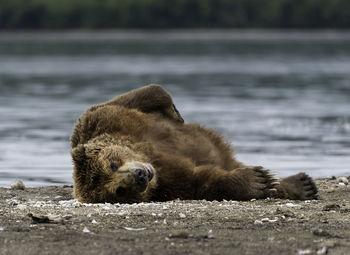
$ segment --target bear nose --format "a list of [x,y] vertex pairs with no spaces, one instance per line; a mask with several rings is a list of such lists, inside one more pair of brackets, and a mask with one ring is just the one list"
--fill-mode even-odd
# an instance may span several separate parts
[[142,169],[136,169],[134,172],[134,177],[137,184],[146,184],[148,179],[147,178],[146,171]]

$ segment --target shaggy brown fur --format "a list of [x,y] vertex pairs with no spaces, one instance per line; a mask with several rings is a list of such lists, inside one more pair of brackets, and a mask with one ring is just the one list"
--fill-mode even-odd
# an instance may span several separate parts
[[247,200],[255,198],[277,197],[295,199],[317,199],[317,188],[310,177],[302,173],[277,181],[267,170],[260,166],[256,167],[246,166],[236,160],[233,156],[233,149],[222,137],[212,130],[196,124],[184,124],[183,119],[177,110],[168,92],[158,85],[150,85],[117,97],[103,104],[93,106],[82,115],[77,122],[71,140],[72,149],[71,153],[74,164],[74,195],[80,202],[118,202],[127,203],[147,201],[163,201],[176,199],[239,200]]

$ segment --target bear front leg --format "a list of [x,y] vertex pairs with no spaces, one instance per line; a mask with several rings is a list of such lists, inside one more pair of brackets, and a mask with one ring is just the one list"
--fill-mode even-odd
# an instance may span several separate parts
[[136,109],[142,112],[147,113],[152,113],[156,112],[160,113],[165,117],[173,120],[177,122],[183,123],[184,121],[182,117],[176,108],[170,95],[164,88],[159,85],[152,84],[147,86],[137,89],[131,91],[125,94],[119,96],[105,103],[105,105],[119,105],[128,108]]
[[215,200],[249,200],[254,198],[259,199],[265,198],[271,196],[272,193],[276,192],[275,186],[279,184],[273,176],[269,172],[269,171],[260,166],[253,167],[245,166],[228,172],[223,170],[203,168],[196,169],[197,189],[197,193],[198,199]]
[[318,199],[318,194],[317,196],[318,191],[316,186],[311,177],[304,173],[300,173],[280,180],[280,184],[276,186],[277,192],[272,197],[286,199],[303,200],[307,200]]

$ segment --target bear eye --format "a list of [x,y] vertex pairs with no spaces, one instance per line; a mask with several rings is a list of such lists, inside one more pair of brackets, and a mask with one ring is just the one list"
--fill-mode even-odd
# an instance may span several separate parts
[[110,165],[110,169],[114,172],[118,171],[118,164],[114,162],[113,161]]

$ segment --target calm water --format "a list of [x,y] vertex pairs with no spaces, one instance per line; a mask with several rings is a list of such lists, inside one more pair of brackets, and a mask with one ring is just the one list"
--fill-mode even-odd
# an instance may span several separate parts
[[22,179],[27,186],[31,186],[72,183],[72,165],[69,153],[69,138],[75,121],[86,108],[93,104],[100,103],[129,90],[151,83],[163,84],[174,96],[175,103],[187,122],[199,122],[222,133],[236,146],[237,158],[249,165],[264,165],[282,177],[298,171],[304,171],[315,177],[350,174],[350,33],[306,33],[222,32],[212,32],[132,33],[128,32],[108,33],[27,34],[0,34],[0,186],[9,186],[14,179]]

